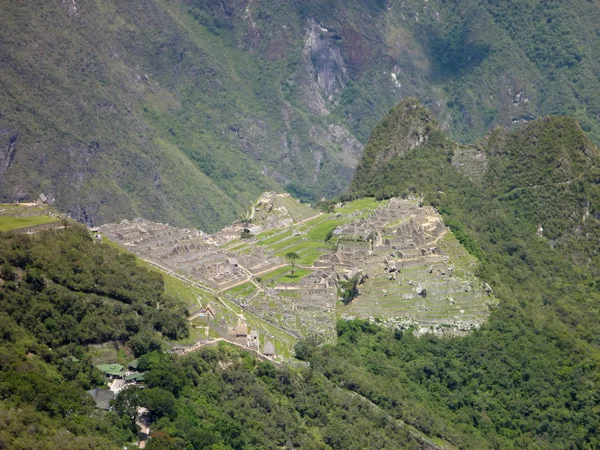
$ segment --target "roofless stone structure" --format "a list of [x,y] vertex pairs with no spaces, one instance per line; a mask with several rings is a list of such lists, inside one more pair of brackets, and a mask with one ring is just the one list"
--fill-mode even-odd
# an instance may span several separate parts
[[[478,261],[467,253],[444,225],[442,218],[433,207],[423,205],[420,198],[393,198],[385,202],[359,200],[346,206],[340,204],[334,213],[322,214],[288,196],[269,192],[263,195],[242,221],[211,235],[192,229],[182,229],[163,224],[141,220],[101,226],[102,233],[144,258],[206,285],[250,312],[296,335],[316,334],[333,337],[336,311],[347,317],[359,317],[438,329],[468,330],[479,325],[488,314],[487,305],[494,300],[472,272]],[[346,307],[338,302],[341,282],[360,276],[359,295]],[[291,275],[284,256],[291,251],[299,253],[298,278]],[[238,337],[247,337],[249,329],[238,329],[242,324],[230,324]],[[332,236],[326,241],[327,231]]]

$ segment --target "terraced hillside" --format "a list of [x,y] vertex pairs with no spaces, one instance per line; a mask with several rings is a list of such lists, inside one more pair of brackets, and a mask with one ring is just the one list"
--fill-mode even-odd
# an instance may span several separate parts
[[[253,206],[244,220],[211,235],[190,229],[183,229],[145,221],[127,222],[103,226],[100,230],[110,238],[163,269],[184,276],[213,296],[230,302],[257,319],[263,320],[292,336],[318,335],[329,339],[334,337],[334,322],[337,317],[360,317],[436,331],[468,331],[484,321],[493,298],[489,289],[472,274],[478,261],[466,252],[447,228],[435,208],[422,206],[419,197],[381,201],[365,198],[337,205],[333,213],[321,213],[285,194],[265,193]],[[348,282],[353,280],[358,284],[358,296],[350,302],[339,301]],[[292,269],[286,257],[290,252],[299,255]]]
[[52,208],[47,205],[25,204],[13,204],[0,204],[0,232],[5,231],[14,231],[18,230],[24,233],[35,233],[44,229],[48,229],[62,226],[61,218],[65,217]]

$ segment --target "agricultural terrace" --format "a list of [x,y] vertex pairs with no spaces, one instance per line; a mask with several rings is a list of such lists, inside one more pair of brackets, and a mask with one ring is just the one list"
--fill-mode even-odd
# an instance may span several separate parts
[[[215,304],[224,303],[223,310],[238,310],[246,315],[245,320],[259,320],[290,336],[320,335],[333,340],[335,317],[357,317],[378,320],[399,320],[412,325],[466,331],[478,326],[488,315],[488,304],[494,300],[473,274],[478,261],[469,255],[444,225],[441,217],[434,208],[422,206],[418,198],[377,201],[369,197],[338,205],[332,213],[321,213],[285,194],[265,193],[252,207],[245,219],[212,235],[145,221],[138,221],[102,226],[103,233],[156,266],[212,293]],[[353,295],[340,302],[350,281],[356,285]],[[294,263],[294,275],[286,255],[292,253],[298,256]],[[237,318],[233,315],[220,321],[229,325]]]

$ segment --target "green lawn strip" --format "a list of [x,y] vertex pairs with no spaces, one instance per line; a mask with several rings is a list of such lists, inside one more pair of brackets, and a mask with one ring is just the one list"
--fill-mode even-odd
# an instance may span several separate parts
[[287,283],[297,283],[304,277],[309,274],[313,272],[312,270],[300,268],[296,268],[293,278],[291,274],[291,271],[277,279],[276,282]]
[[235,240],[229,242],[221,246],[221,249],[225,250],[234,251],[239,248],[247,245],[247,243],[239,239],[235,239]]
[[337,213],[347,214],[362,210],[369,211],[373,211],[379,206],[384,205],[388,203],[388,201],[378,201],[374,198],[370,197],[360,199],[345,203],[345,206],[340,208],[336,208],[335,211]]
[[284,253],[288,253],[288,249],[296,246],[303,242],[305,238],[300,236],[296,236],[287,239],[269,247],[269,250],[277,255],[282,252]]
[[324,214],[298,226],[297,230],[300,232],[305,233],[309,232],[312,228],[316,227],[322,223],[335,218],[335,214]]
[[33,212],[39,213],[48,211],[50,209],[47,205],[37,206],[26,206],[21,204],[5,203],[0,203],[0,210],[10,210],[11,213],[16,212],[30,213]]
[[37,226],[49,223],[58,222],[60,219],[53,217],[42,215],[31,216],[25,217],[17,217],[4,215],[0,215],[0,231],[11,231],[31,227]]
[[264,240],[259,240],[258,244],[260,245],[267,246],[277,243],[282,240],[292,236],[292,232],[291,230],[287,230],[287,231]]
[[302,265],[313,265],[319,258],[319,257],[325,252],[321,250],[311,249],[301,254],[298,263]]
[[267,284],[276,279],[290,272],[291,270],[291,266],[285,266],[263,275],[260,277],[263,283]]
[[232,288],[226,291],[225,292],[226,295],[236,296],[240,296],[244,297],[248,295],[249,295],[256,290],[256,286],[252,283],[248,282]]
[[286,230],[284,229],[286,228],[273,228],[275,229],[270,229],[265,231],[258,234],[257,237],[260,240],[265,240],[270,238],[277,234],[281,233]]
[[347,220],[336,219],[332,219],[323,222],[313,227],[307,234],[307,238],[317,241],[324,242],[328,232],[333,230],[338,226],[343,224],[347,222]]
[[333,246],[328,246],[322,242],[308,241],[301,241],[300,243],[284,249],[277,253],[276,256],[283,257],[290,252],[296,253],[301,257],[297,264],[304,265],[311,265],[323,254],[332,251]]
[[265,284],[278,283],[297,283],[304,277],[309,274],[313,272],[312,270],[297,267],[295,270],[294,277],[291,276],[291,266],[285,266],[287,267],[280,268],[261,277],[261,282]]

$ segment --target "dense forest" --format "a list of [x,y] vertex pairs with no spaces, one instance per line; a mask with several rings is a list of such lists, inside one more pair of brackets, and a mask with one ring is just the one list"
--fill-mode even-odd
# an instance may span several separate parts
[[120,419],[114,414],[102,415],[94,412],[94,401],[85,391],[104,384],[104,375],[93,367],[86,345],[113,341],[128,345],[132,354],[142,354],[160,348],[163,337],[174,339],[186,337],[189,332],[184,308],[172,299],[165,296],[162,276],[137,266],[134,257],[94,241],[85,228],[77,225],[63,230],[43,232],[32,236],[2,233],[0,240],[0,447],[5,448],[109,448],[133,438],[129,430],[119,426]]

